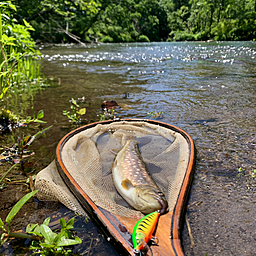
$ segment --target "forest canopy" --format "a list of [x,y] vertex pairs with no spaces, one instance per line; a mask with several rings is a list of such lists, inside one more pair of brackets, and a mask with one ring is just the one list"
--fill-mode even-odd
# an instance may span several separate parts
[[31,33],[32,37],[38,42],[46,43],[91,42],[136,42],[163,41],[206,40],[256,40],[256,0],[14,0],[10,2],[15,5],[17,9],[14,15],[18,23],[22,24],[24,19],[35,29]]

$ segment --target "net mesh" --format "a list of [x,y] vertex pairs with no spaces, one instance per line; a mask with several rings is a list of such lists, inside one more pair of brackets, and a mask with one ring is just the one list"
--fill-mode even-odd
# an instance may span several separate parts
[[[108,124],[98,124],[91,128],[82,131],[69,138],[62,148],[61,157],[64,165],[72,177],[76,182],[96,205],[115,214],[128,217],[136,217],[140,218],[144,215],[130,207],[118,193],[113,182],[111,171],[112,165],[116,154],[124,145],[127,139],[131,138],[138,140],[141,154],[143,159],[152,178],[165,195],[168,202],[169,210],[172,210],[175,205],[179,192],[187,167],[189,159],[189,146],[185,138],[179,133],[171,129],[144,121],[121,121]],[[87,215],[77,200],[65,185],[60,176],[56,167],[55,162],[53,162],[38,174],[36,178],[35,186],[38,190],[38,198],[41,200],[58,200],[69,208],[83,215]]]

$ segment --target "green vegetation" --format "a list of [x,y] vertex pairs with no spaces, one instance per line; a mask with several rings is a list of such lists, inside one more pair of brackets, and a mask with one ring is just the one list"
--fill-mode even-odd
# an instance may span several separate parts
[[256,40],[256,4],[255,0],[249,0],[245,1],[237,0],[182,0],[178,1],[172,0],[123,0],[119,1],[113,0],[80,0],[76,1],[68,0],[53,1],[47,0],[16,0],[12,1],[18,8],[15,17],[21,25],[24,18],[32,25],[35,30],[31,32],[33,38],[42,42],[62,43],[71,42],[135,42],[193,40]]
[[41,225],[35,224],[29,224],[26,229],[27,234],[32,234],[39,237],[39,241],[33,240],[30,249],[34,251],[33,255],[40,255],[44,256],[51,255],[69,255],[73,251],[69,248],[65,249],[64,247],[69,247],[73,245],[79,244],[82,242],[80,238],[72,235],[72,234],[69,230],[74,228],[73,226],[75,219],[73,218],[66,222],[62,217],[60,220],[61,229],[59,233],[53,232],[48,225],[50,221],[50,216]]
[[256,169],[254,169],[250,174],[251,177],[254,178],[256,177]]
[[247,175],[251,178],[255,178],[256,176],[256,169],[252,170],[254,171],[248,171],[247,169],[247,171],[241,167],[240,167],[238,168],[237,169],[237,177],[239,177]]
[[151,111],[147,113],[149,114],[148,115],[153,118],[162,118],[164,113],[163,111],[155,112],[157,111]]
[[[10,173],[12,169],[16,168],[18,166],[22,173],[26,175],[27,172],[31,172],[32,167],[26,167],[26,162],[24,158],[26,157],[26,158],[33,155],[33,152],[28,152],[27,149],[34,141],[34,140],[42,135],[44,135],[46,131],[50,129],[53,126],[51,126],[41,130],[34,135],[33,136],[29,135],[25,136],[21,139],[17,139],[17,143],[10,149],[11,148],[3,148],[4,152],[0,155],[1,156],[1,160],[6,159],[12,160],[15,164],[10,167],[3,175],[0,179],[0,188],[3,189],[5,185],[4,180],[9,173]],[[28,179],[32,179],[31,175]],[[25,153],[26,151],[26,155],[25,157]]]
[[74,222],[74,218],[70,219],[67,223],[62,217],[60,220],[61,229],[59,233],[53,232],[48,226],[50,222],[50,217],[46,219],[41,225],[37,224],[28,224],[26,228],[26,233],[14,232],[10,232],[10,225],[13,219],[17,214],[25,203],[37,193],[37,189],[27,194],[20,199],[13,207],[7,216],[4,223],[0,217],[0,229],[2,232],[0,239],[0,245],[6,242],[11,237],[19,238],[24,239],[31,239],[32,243],[29,250],[32,250],[34,255],[70,255],[71,251],[70,246],[81,243],[81,239],[72,235],[70,231],[73,227]]
[[18,165],[18,163],[17,163],[13,165],[12,165],[6,173],[1,177],[0,182],[0,188],[3,189],[3,188],[5,184],[6,183],[2,183],[7,175],[11,172],[12,169]]
[[244,169],[240,167],[238,168],[237,169],[237,173],[238,171],[237,177],[244,176],[245,174],[245,169]]
[[63,111],[63,115],[67,116],[71,123],[78,124],[82,122],[81,117],[83,115],[86,113],[86,108],[80,108],[80,107],[77,102],[77,100],[74,100],[73,98],[70,100],[71,104],[70,108],[71,110],[71,114],[70,111]]
[[105,109],[103,110],[103,114],[99,114],[100,120],[100,121],[111,120],[115,118],[115,112],[114,108],[110,109]]
[[15,6],[9,1],[0,3],[0,100],[2,100],[9,89],[12,93],[22,88],[19,87],[27,83],[36,83],[39,77],[39,66],[37,62],[33,62],[33,59],[36,59],[40,52],[35,51],[35,44],[34,40],[30,37],[30,31],[34,30],[30,24],[23,18],[22,25],[18,24],[14,16],[17,10]]
[[36,194],[37,190],[29,193],[22,197],[13,207],[7,216],[5,220],[6,224],[3,222],[1,218],[0,219],[0,229],[4,232],[1,234],[0,241],[0,245],[1,245],[9,239],[9,237],[25,238],[26,239],[31,237],[29,236],[28,236],[25,234],[24,234],[13,232],[10,231],[10,224],[13,219],[19,211],[24,204],[32,197]]
[[[32,105],[32,110],[33,116],[22,116],[20,110],[19,101],[22,101],[31,108],[30,100],[35,91],[39,90],[44,85],[44,81],[40,75],[40,64],[37,60],[40,55],[39,51],[35,50],[35,42],[29,33],[35,29],[23,18],[21,24],[19,24],[14,16],[17,14],[17,9],[12,1],[0,2],[0,99],[1,103],[0,116],[0,134],[11,131],[15,128],[33,123],[37,123],[41,124],[46,122],[41,120],[44,116],[43,110],[40,110],[36,116]],[[24,148],[28,147],[36,137],[44,133],[48,128],[37,133],[33,136],[19,136],[14,134],[15,141],[18,141],[18,148],[21,143],[22,144],[20,152],[22,158]],[[9,109],[14,107],[15,111]],[[29,141],[23,141],[29,138]],[[17,105],[16,109],[13,105]]]
[[[35,50],[35,42],[29,33],[35,29],[23,18],[20,25],[14,16],[17,14],[17,9],[12,0],[5,2],[0,2],[0,99],[2,108],[0,110],[0,132],[10,131],[14,128],[20,126],[22,122],[28,124],[33,122],[44,123],[41,119],[44,115],[42,110],[36,115],[33,113],[34,118],[28,117],[22,117],[19,105],[20,101],[22,101],[31,109],[31,104],[29,101],[35,92],[45,86],[44,81],[40,74],[40,64],[38,61],[40,55],[39,51]],[[20,114],[14,113],[12,109],[13,109]]]

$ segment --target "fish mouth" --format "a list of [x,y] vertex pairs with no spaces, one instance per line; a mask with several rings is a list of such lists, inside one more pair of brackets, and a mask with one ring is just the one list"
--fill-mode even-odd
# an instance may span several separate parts
[[161,214],[165,212],[165,207],[161,199],[159,198],[157,198],[158,203],[160,204],[161,208],[159,211]]
[[153,197],[159,204],[161,208],[158,210],[160,214],[166,213],[165,212],[167,208],[165,201],[164,194],[161,192],[157,192],[155,193],[151,193],[151,194]]
[[161,207],[162,208],[158,211],[162,214],[166,211],[167,207],[166,203],[165,198],[163,199],[164,196],[162,192],[158,192],[158,195],[156,199],[160,205]]

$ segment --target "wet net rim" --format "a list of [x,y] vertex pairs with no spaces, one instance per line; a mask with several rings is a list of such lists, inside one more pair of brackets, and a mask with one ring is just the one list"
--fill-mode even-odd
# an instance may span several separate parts
[[95,122],[78,128],[65,135],[60,141],[56,149],[56,164],[58,172],[68,187],[77,198],[85,210],[89,213],[93,220],[97,222],[100,227],[105,226],[102,230],[105,234],[109,235],[109,233],[122,245],[127,252],[133,255],[133,250],[130,246],[119,233],[112,224],[105,216],[90,198],[76,182],[72,177],[66,168],[62,160],[61,151],[66,142],[72,137],[78,133],[93,127],[99,124],[106,125],[115,122],[120,122],[124,121],[131,122],[146,122],[152,124],[161,126],[179,133],[185,138],[188,144],[190,153],[187,168],[179,193],[171,218],[170,237],[174,253],[179,256],[184,255],[183,252],[180,239],[180,232],[183,221],[182,219],[191,186],[195,160],[195,148],[193,140],[186,132],[179,128],[170,124],[155,120],[145,119],[117,119],[115,120],[110,120]]

